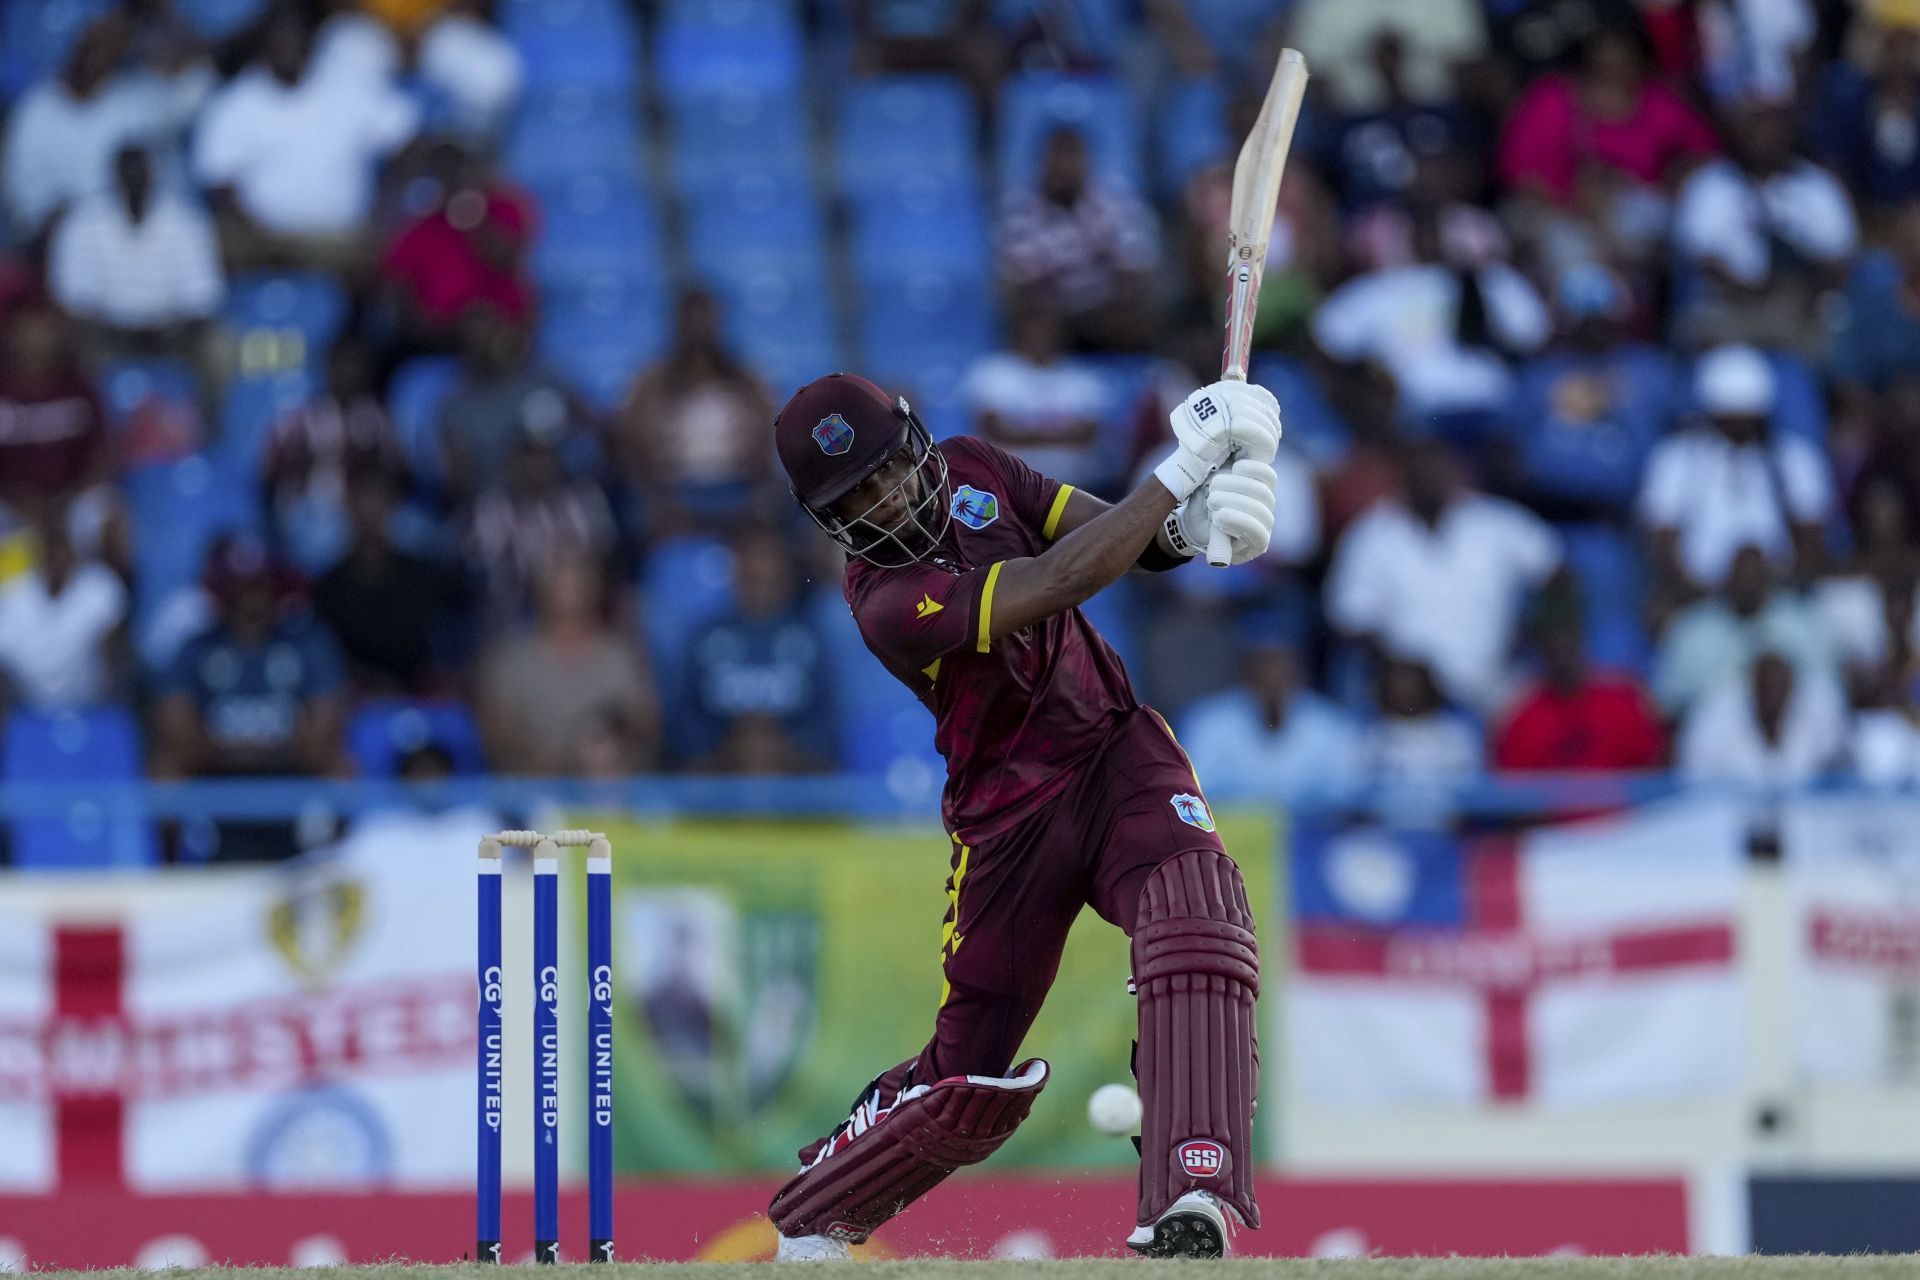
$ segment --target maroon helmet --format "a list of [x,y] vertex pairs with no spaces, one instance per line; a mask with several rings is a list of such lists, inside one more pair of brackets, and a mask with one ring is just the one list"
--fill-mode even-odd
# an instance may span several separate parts
[[[932,551],[950,522],[946,460],[904,398],[890,397],[872,382],[852,374],[835,373],[818,378],[797,391],[775,420],[776,447],[796,499],[821,528],[851,554],[881,567],[899,567],[918,561]],[[833,511],[833,504],[903,453],[912,462],[899,483],[864,511],[843,518]],[[896,494],[906,498],[903,514],[889,525],[870,518],[878,508],[895,505]]]

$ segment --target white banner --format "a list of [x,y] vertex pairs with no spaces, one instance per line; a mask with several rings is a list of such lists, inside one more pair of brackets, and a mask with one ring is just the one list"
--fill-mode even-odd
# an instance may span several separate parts
[[1641,1099],[1693,1097],[1726,1089],[1739,1078],[1743,1025],[1734,955],[1744,858],[1741,821],[1728,806],[1685,801],[1504,839],[1461,842],[1429,832],[1301,830],[1294,846],[1295,968],[1288,990],[1286,1047],[1306,1098],[1331,1103],[1533,1104],[1574,1107]]
[[1920,1084],[1920,802],[1907,798],[1872,799],[1855,796],[1808,799],[1788,810],[1782,841],[1792,909],[1796,963],[1795,1015],[1798,1068],[1807,1081],[1856,1084]]
[[295,866],[171,877],[167,892],[148,899],[137,884],[88,902],[84,917],[28,877],[0,884],[0,1188],[34,1192],[81,1184],[113,1184],[144,1192],[245,1188],[448,1187],[472,1178],[475,997],[473,982],[474,840],[492,816],[467,811],[434,816],[398,815],[365,822],[334,854]]

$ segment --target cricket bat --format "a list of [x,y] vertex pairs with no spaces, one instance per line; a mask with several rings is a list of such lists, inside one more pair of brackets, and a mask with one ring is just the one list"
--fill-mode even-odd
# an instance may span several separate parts
[[[1228,299],[1222,378],[1245,382],[1259,294],[1280,185],[1308,78],[1305,58],[1296,50],[1283,48],[1256,121],[1240,151],[1234,170],[1229,226]],[[1214,566],[1226,566],[1230,558],[1229,538],[1216,528],[1209,539],[1208,560]]]

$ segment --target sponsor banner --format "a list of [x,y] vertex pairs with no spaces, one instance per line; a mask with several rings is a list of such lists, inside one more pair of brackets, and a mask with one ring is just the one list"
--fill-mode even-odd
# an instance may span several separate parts
[[[105,1193],[73,1193],[57,1197],[0,1199],[0,1268],[89,1268],[228,1262],[241,1265],[311,1265],[388,1260],[457,1261],[472,1249],[474,1203],[470,1195],[406,1193],[359,1197],[334,1194],[136,1197]],[[1269,1227],[1237,1233],[1236,1251],[1253,1256],[1644,1254],[1687,1251],[1687,1195],[1679,1179],[1337,1181],[1261,1179],[1258,1191]],[[1133,1180],[1123,1175],[959,1175],[890,1224],[862,1252],[868,1257],[927,1256],[1028,1258],[1120,1255],[1132,1222]],[[770,1258],[776,1237],[762,1212],[778,1181],[674,1179],[624,1181],[617,1194],[619,1258],[734,1261]],[[507,1197],[505,1258],[531,1261],[531,1197],[523,1193]],[[573,1192],[562,1200],[563,1256],[578,1258],[584,1253],[585,1197]]]
[[1809,1081],[1853,1085],[1920,1084],[1920,803],[1908,798],[1811,797],[1788,810],[1782,825],[1782,846],[1794,928],[1796,1059],[1800,1075]]
[[1749,1201],[1753,1252],[1764,1254],[1787,1254],[1920,1253],[1920,1216],[1913,1212],[1920,1199],[1920,1178],[1761,1176],[1749,1181]]
[[[615,855],[617,1159],[622,1171],[710,1173],[792,1170],[798,1150],[845,1119],[860,1089],[880,1072],[916,1054],[928,1039],[942,995],[940,961],[952,842],[935,827],[750,822],[647,825],[596,814],[572,820],[609,833]],[[996,1157],[996,1165],[1132,1165],[1131,1145],[1099,1135],[1086,1123],[1085,1101],[1099,1084],[1127,1080],[1136,1023],[1126,937],[1088,910],[1073,932],[1053,990],[1021,1052],[1050,1059],[1054,1075],[1028,1121]],[[1220,815],[1221,834],[1246,874],[1251,902],[1274,902],[1274,827],[1267,816]]]
[[317,1188],[457,1185],[471,1178],[475,1033],[472,859],[475,831],[494,820],[482,812],[372,819],[330,857],[284,868],[183,874],[154,894],[135,888],[100,899],[80,924],[54,912],[28,879],[0,882],[0,1188],[29,1191],[103,1184],[150,1191],[220,1188]]
[[1332,1103],[1534,1104],[1569,1107],[1708,1094],[1733,1086],[1743,1057],[1734,941],[1743,879],[1744,829],[1730,806],[1689,800],[1499,839],[1463,840],[1432,830],[1302,824],[1295,832],[1293,865],[1294,969],[1286,998],[1287,1044],[1305,1097]]

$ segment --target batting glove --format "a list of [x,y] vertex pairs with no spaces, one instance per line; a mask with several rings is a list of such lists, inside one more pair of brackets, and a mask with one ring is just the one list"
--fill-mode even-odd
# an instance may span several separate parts
[[1231,564],[1238,565],[1262,556],[1269,546],[1275,518],[1277,476],[1270,464],[1251,458],[1235,460],[1230,470],[1215,472],[1200,489],[1170,516],[1166,529],[1168,542],[1177,554],[1192,556],[1204,551],[1216,526],[1226,532],[1231,542]]

